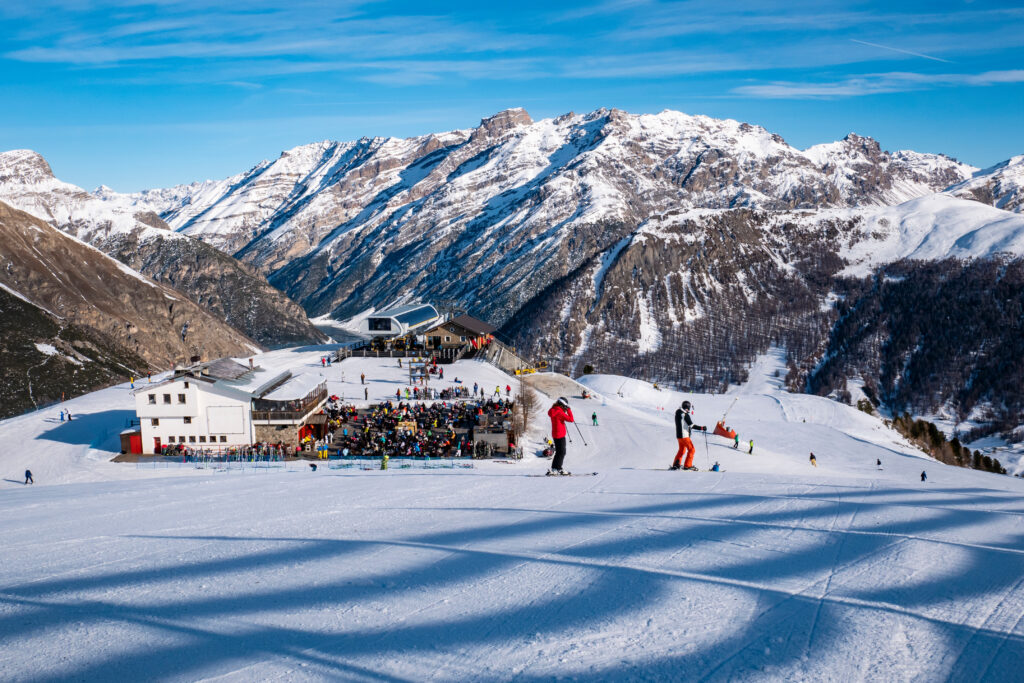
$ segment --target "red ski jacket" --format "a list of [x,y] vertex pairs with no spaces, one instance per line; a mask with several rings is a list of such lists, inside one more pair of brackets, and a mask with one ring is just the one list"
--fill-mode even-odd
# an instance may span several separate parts
[[552,439],[566,438],[566,431],[565,422],[575,422],[571,408],[564,409],[557,405],[555,405],[547,411],[552,423]]

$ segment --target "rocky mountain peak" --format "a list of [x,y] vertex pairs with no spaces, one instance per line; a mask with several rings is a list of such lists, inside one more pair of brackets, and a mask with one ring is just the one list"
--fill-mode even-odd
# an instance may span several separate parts
[[532,119],[525,109],[521,108],[513,108],[501,111],[489,117],[482,119],[478,129],[483,131],[492,136],[498,135],[521,125],[529,125],[533,123]]
[[883,153],[879,142],[871,137],[858,135],[852,131],[843,138],[843,142],[847,143],[848,147],[859,151],[865,155],[872,158]]
[[0,153],[0,183],[16,180],[20,182],[34,182],[40,180],[53,178],[53,173],[49,165],[42,155],[32,150],[24,149],[19,149]]

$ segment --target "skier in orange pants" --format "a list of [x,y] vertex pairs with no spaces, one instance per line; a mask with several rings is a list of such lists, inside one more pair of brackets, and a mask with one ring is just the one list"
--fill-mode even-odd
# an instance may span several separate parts
[[[692,407],[689,401],[683,401],[680,408],[675,411],[675,422],[677,435],[678,449],[670,469],[677,470],[681,468],[689,470],[697,470],[693,465],[693,459],[695,452],[695,448],[691,440],[691,434],[694,429],[706,431],[706,426],[695,425],[690,416]],[[684,456],[685,456],[685,464],[681,464]]]

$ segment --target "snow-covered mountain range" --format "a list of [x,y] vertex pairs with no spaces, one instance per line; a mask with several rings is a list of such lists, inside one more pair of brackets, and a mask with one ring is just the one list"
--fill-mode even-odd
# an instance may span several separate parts
[[260,268],[272,282],[301,302],[312,315],[331,313],[341,318],[407,295],[459,299],[500,323],[510,320],[524,303],[589,260],[608,254],[624,238],[650,219],[691,209],[748,209],[783,210],[888,206],[929,194],[969,178],[977,169],[940,155],[882,151],[876,141],[852,134],[840,141],[800,151],[760,126],[668,111],[655,115],[634,115],[613,109],[535,121],[521,108],[485,118],[477,128],[404,139],[366,138],[352,142],[323,142],[297,147],[232,178],[125,196],[102,190],[96,194],[115,204],[159,213],[174,229],[199,238]]
[[170,286],[259,343],[271,346],[319,341],[323,338],[310,324],[301,308],[272,286],[258,272],[205,243],[173,230],[154,212],[127,207],[100,199],[78,187],[57,179],[43,156],[29,150],[14,150],[0,154],[0,201],[30,214],[110,255],[136,271]]
[[[302,145],[230,178],[126,195],[101,187],[91,197],[105,211],[143,222],[140,231],[162,229],[221,250],[263,275],[313,316],[348,317],[406,299],[453,300],[496,325],[529,358],[555,358],[577,372],[586,364],[694,387],[716,387],[742,379],[742,365],[777,341],[791,352],[793,387],[802,386],[822,358],[844,281],[871,276],[882,266],[908,259],[982,258],[1024,255],[1024,217],[1019,210],[1021,156],[983,172],[944,155],[884,150],[876,140],[855,134],[801,151],[761,126],[669,111],[647,116],[606,109],[536,121],[520,108],[483,119],[478,127],[402,139],[380,137]],[[79,227],[81,237],[106,240],[105,228]]]

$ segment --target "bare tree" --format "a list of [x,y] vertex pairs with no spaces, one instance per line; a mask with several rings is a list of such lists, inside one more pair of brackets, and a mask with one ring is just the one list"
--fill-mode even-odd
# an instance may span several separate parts
[[528,432],[531,420],[532,413],[536,408],[538,404],[538,397],[535,391],[525,382],[520,380],[516,394],[513,412],[513,428],[517,441]]

